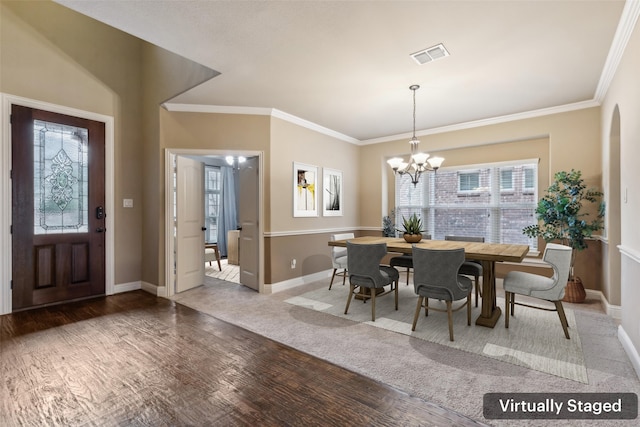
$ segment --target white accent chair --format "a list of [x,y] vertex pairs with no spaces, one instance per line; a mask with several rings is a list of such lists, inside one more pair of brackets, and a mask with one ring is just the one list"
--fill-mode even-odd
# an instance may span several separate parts
[[[509,328],[509,318],[514,315],[514,304],[550,311],[557,311],[563,328],[566,339],[570,339],[568,331],[568,325],[562,303],[570,271],[572,251],[572,247],[551,243],[547,243],[542,260],[552,266],[554,274],[551,278],[535,274],[516,271],[510,272],[504,277],[503,285],[505,292],[505,328]],[[554,303],[555,309],[540,307],[519,302],[515,302],[515,294],[523,295],[549,301]]]
[[[332,284],[336,276],[343,276],[343,287],[345,284],[346,279],[348,266],[347,257],[347,247],[331,247],[331,255],[333,270],[333,272],[329,288],[331,291]],[[330,239],[331,241],[351,239],[355,237],[354,233],[342,233],[340,234],[333,234]],[[338,272],[338,270],[342,270],[342,272]]]

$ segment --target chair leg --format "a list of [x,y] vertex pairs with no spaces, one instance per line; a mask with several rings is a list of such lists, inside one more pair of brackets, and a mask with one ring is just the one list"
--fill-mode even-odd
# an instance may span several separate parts
[[219,249],[218,250],[217,244],[214,248],[216,258],[219,269],[219,271],[222,271],[221,265],[221,261]]
[[480,291],[479,286],[479,276],[477,275],[474,276],[475,280],[475,284],[474,282],[475,288],[475,307],[478,307],[479,293]]
[[[467,299],[467,316],[468,326],[472,325],[471,324],[471,292],[469,292]],[[477,300],[476,301],[477,303]]]
[[509,328],[510,307],[510,300],[512,297],[512,293],[510,292],[505,291],[505,328]]
[[372,317],[372,321],[375,322],[375,311],[376,293],[376,288],[370,288],[371,294],[371,303]]
[[511,293],[510,303],[511,307],[511,316],[514,316],[515,314],[515,293]]
[[452,306],[452,302],[448,300],[449,301],[446,301],[447,308],[447,312],[449,329],[450,341],[454,341],[453,330],[453,319]]
[[418,299],[416,308],[413,321],[412,327],[412,331],[415,331],[416,326],[419,315],[421,310],[422,304],[424,298],[421,296],[419,296]]
[[407,268],[407,273],[406,284],[408,287],[409,283],[409,278],[410,272],[410,268]]
[[343,286],[345,285],[346,281],[347,274],[347,270],[346,267],[343,271]]
[[424,303],[425,313],[425,317],[429,316],[428,315],[428,311],[429,307],[428,302],[429,304],[429,299],[427,298],[425,298]]
[[570,337],[568,331],[568,324],[563,307],[562,302],[560,301],[554,301],[555,306],[559,316],[563,329],[566,339],[570,339]]
[[338,268],[334,268],[333,271],[333,272],[329,288],[329,290],[331,290],[332,284],[336,275],[337,269]]
[[[398,309],[398,305],[399,289],[399,281],[396,281],[395,284],[395,308],[396,312]],[[393,287],[393,283],[392,281],[392,285]]]
[[350,289],[348,299],[345,310],[344,314],[347,314],[349,306],[350,306],[351,299],[352,299],[355,288],[355,286],[351,284],[350,285]]

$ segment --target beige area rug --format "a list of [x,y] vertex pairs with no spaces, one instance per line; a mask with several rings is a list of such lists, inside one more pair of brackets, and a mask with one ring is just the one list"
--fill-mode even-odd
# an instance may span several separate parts
[[[472,309],[472,325],[468,326],[466,320],[466,308],[454,313],[454,342],[449,341],[447,313],[431,311],[427,317],[421,312],[415,331],[410,331],[417,302],[413,287],[401,284],[399,290],[399,310],[395,312],[393,293],[376,298],[376,321],[371,322],[371,303],[353,299],[347,315],[344,314],[349,286],[334,286],[330,291],[325,288],[312,291],[284,300],[289,304],[314,310],[402,334],[554,375],[587,384],[588,380],[581,343],[573,311],[565,308],[571,339],[566,340],[557,313],[519,306],[515,306],[515,317],[511,317],[509,329],[504,328],[504,299],[498,298],[498,306],[502,308],[503,314],[494,329],[475,325],[475,320],[480,313],[480,307]],[[430,299],[430,305],[440,303]]]

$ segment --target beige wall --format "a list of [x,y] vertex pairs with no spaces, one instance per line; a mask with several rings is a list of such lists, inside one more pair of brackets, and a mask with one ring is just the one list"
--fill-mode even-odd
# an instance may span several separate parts
[[[640,303],[640,289],[637,284],[640,271],[640,228],[637,224],[640,210],[640,189],[637,184],[640,180],[640,169],[637,165],[640,154],[640,86],[637,79],[640,74],[640,24],[636,23],[635,28],[626,47],[618,68],[603,102],[601,115],[602,129],[601,135],[604,157],[603,168],[606,172],[603,181],[606,189],[610,189],[607,199],[608,205],[618,205],[608,211],[619,212],[620,218],[612,216],[607,219],[608,231],[611,231],[612,238],[608,243],[605,259],[610,261],[609,270],[620,269],[620,284],[616,283],[617,275],[609,273],[608,289],[614,305],[618,294],[622,311],[621,328],[635,347],[636,355],[640,350],[640,312],[637,308]],[[616,239],[615,221],[620,221],[619,242]],[[616,107],[619,111],[619,132],[617,128]],[[621,248],[622,256],[618,254],[618,244]],[[615,167],[619,164],[619,170]]]
[[[121,32],[51,2],[17,2],[3,1],[0,5],[1,51],[0,64],[0,92],[115,117],[115,199],[128,198],[140,200],[142,192],[141,184],[140,157],[141,132],[139,122],[141,108],[140,97],[140,59],[142,45],[140,41]],[[115,212],[106,212],[115,216],[115,238],[115,283],[126,283],[140,280],[141,256],[141,234],[132,230],[139,230],[141,222],[141,207],[125,210],[120,203],[115,203]]]
[[[106,212],[115,218],[115,230],[107,230],[115,234],[115,284],[144,281],[159,285],[161,277],[157,254],[159,250],[157,230],[162,227],[158,207],[163,202],[158,191],[160,149],[159,144],[159,106],[161,102],[216,75],[214,71],[149,44],[50,1],[1,1],[0,12],[1,41],[0,50],[0,92],[114,117],[114,164],[114,212]],[[134,199],[134,209],[126,209],[122,207],[122,198]]]
[[[581,170],[588,186],[601,187],[601,164],[599,108],[589,108],[570,112],[456,131],[442,133],[420,137],[421,143],[420,148],[434,156],[439,155],[446,158],[443,167],[486,162],[493,160],[497,161],[536,157],[541,159],[540,167],[541,175],[546,170],[547,176],[541,176],[539,182],[543,189],[555,172],[572,168]],[[366,227],[380,226],[382,216],[387,214],[388,210],[394,204],[392,173],[385,160],[396,155],[406,154],[409,150],[408,139],[363,146],[360,155],[360,181],[371,182],[372,186],[362,186],[360,194],[360,206],[367,205],[373,207],[362,211],[360,224]],[[543,145],[543,140],[548,140],[547,149]],[[535,140],[535,146],[530,144]]]
[[140,125],[143,131],[142,164],[143,205],[142,240],[142,281],[152,285],[165,286],[164,203],[164,147],[161,138],[161,115],[163,108],[159,106],[167,100],[217,75],[215,71],[155,46],[145,43],[142,50],[142,60],[143,68],[141,78],[143,90],[142,102],[143,108]]

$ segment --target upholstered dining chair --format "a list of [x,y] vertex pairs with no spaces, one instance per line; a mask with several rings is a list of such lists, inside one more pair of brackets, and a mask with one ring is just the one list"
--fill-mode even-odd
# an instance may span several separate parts
[[[479,279],[483,274],[482,262],[478,260],[465,260],[461,267],[459,272],[460,274],[474,277],[475,297],[475,307],[478,307],[479,296],[482,297],[482,292]],[[446,235],[444,240],[470,242],[479,242],[484,243],[485,237],[463,236]]]
[[[406,284],[408,287],[409,283],[410,270],[413,269],[413,259],[411,254],[405,254],[401,255],[392,257],[389,261],[389,265],[392,267],[399,267],[406,268],[406,273],[407,275]],[[423,239],[430,240],[431,236],[427,234],[423,234]]]
[[[463,248],[442,250],[420,248],[413,244],[414,278],[414,289],[418,299],[412,326],[414,332],[422,306],[425,310],[425,316],[428,316],[429,309],[442,312],[447,312],[450,341],[454,341],[453,326],[453,313],[467,306],[467,323],[471,326],[471,297],[472,283],[468,277],[459,274],[459,270],[465,259],[465,253]],[[446,309],[429,307],[429,297],[446,302]],[[466,302],[453,309],[453,302],[466,298]]]
[[[553,272],[552,278],[530,273],[516,271],[508,272],[503,281],[503,286],[505,293],[505,328],[509,328],[509,317],[514,315],[514,306],[518,305],[550,311],[557,311],[566,339],[570,339],[566,317],[562,303],[570,271],[572,251],[572,247],[551,243],[547,243],[542,260],[551,265]],[[515,294],[523,295],[549,301],[554,303],[555,309],[531,305],[520,302],[515,302]]]
[[[347,249],[344,247],[337,247],[333,246],[335,247],[331,247],[331,255],[333,270],[333,272],[329,288],[331,291],[332,284],[336,276],[343,276],[343,285],[345,284],[347,273]],[[355,238],[354,233],[343,233],[339,234],[335,234],[331,235],[330,240],[332,241],[350,239]],[[338,272],[338,270],[342,270],[342,272]]]
[[[371,313],[372,321],[375,321],[375,311],[376,297],[388,294],[394,291],[395,297],[395,310],[398,310],[398,287],[399,273],[395,268],[379,264],[388,251],[385,243],[373,244],[357,244],[347,241],[347,247],[348,269],[350,285],[350,290],[344,313],[346,315],[348,311],[353,294],[360,293],[364,300],[371,298]],[[383,290],[386,285],[390,285],[389,290]],[[370,292],[366,296],[366,290]]]

